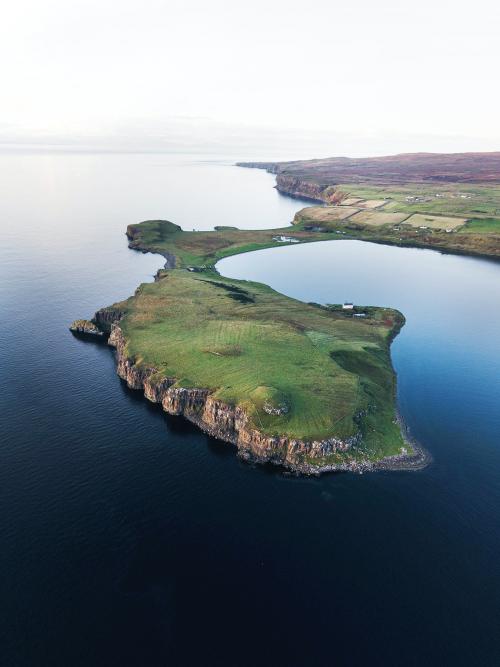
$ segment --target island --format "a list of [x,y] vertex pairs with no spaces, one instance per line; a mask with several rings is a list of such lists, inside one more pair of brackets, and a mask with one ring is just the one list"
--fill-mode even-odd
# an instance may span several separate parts
[[402,314],[390,308],[367,307],[356,304],[308,304],[285,296],[263,284],[221,277],[214,265],[222,257],[267,247],[325,240],[325,233],[299,218],[295,226],[270,230],[242,230],[232,227],[220,227],[213,231],[187,232],[172,222],[160,220],[147,221],[127,227],[129,246],[137,251],[160,253],[166,260],[165,268],[158,271],[154,282],[142,284],[130,298],[97,311],[92,321],[79,320],[73,326],[75,334],[101,332],[116,349],[118,375],[132,388],[142,391],[148,400],[160,404],[167,413],[183,416],[212,436],[235,445],[244,460],[273,463],[299,474],[314,474],[340,470],[418,469],[427,463],[427,452],[409,439],[396,411],[396,380],[390,357],[390,344],[405,322]]
[[300,228],[321,231],[326,235],[341,234],[347,237],[393,245],[430,248],[445,252],[496,258],[500,258],[500,152],[443,154],[422,153],[358,159],[339,157],[288,162],[260,162],[238,163],[239,166],[264,169],[276,175],[276,188],[284,194],[323,204],[305,208],[297,214],[294,221]]

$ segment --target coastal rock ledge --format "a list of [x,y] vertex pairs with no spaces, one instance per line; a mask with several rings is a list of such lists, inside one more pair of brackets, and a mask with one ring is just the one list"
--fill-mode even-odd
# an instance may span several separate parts
[[92,321],[83,319],[78,319],[71,324],[69,328],[73,333],[84,335],[102,337],[104,336],[104,332]]

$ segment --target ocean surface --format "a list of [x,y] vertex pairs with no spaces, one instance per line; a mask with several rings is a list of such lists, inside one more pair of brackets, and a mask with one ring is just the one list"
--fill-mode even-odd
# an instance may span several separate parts
[[423,471],[328,475],[318,479],[293,478],[268,467],[252,467],[239,461],[233,447],[208,437],[181,419],[167,416],[117,379],[112,351],[106,346],[76,339],[67,330],[70,322],[131,294],[140,282],[152,279],[163,258],[129,251],[124,233],[127,224],[150,218],[170,219],[188,229],[209,229],[218,224],[263,228],[287,223],[304,203],[277,194],[271,174],[236,168],[221,157],[169,155],[0,154],[0,542],[0,664],[4,667],[298,666],[497,665],[500,655],[500,263],[344,240],[268,250],[226,259],[217,266],[224,275],[262,281],[298,299],[328,303],[346,300],[400,308],[408,322],[392,346],[400,409],[414,436],[432,453],[433,463]]

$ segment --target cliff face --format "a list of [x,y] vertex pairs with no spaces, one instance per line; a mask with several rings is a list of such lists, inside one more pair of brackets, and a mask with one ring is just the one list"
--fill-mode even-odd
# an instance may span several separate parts
[[115,306],[106,307],[99,310],[95,313],[93,320],[92,320],[99,329],[106,334],[110,334],[113,324],[124,316],[125,312],[115,305]]
[[283,174],[278,174],[276,178],[276,187],[281,192],[292,196],[310,199],[316,201],[323,202],[321,187],[317,183],[304,181],[294,176]]
[[337,203],[340,194],[334,185],[329,184],[320,180],[307,180],[298,175],[294,175],[288,171],[289,163],[245,162],[237,163],[237,166],[249,168],[264,169],[268,172],[276,175],[276,188],[281,192],[290,196],[331,204]]
[[358,439],[354,438],[344,441],[334,438],[318,441],[305,441],[278,436],[270,436],[259,432],[250,425],[248,416],[242,408],[229,405],[215,398],[208,389],[175,387],[176,378],[158,378],[157,369],[150,367],[138,367],[126,355],[126,341],[119,325],[116,320],[111,326],[111,332],[108,343],[116,348],[117,362],[117,372],[130,388],[142,390],[147,399],[155,403],[159,403],[168,414],[181,415],[197,425],[204,431],[217,438],[236,445],[241,456],[246,459],[279,464],[301,473],[317,473],[329,470],[353,470],[372,468],[370,463],[360,464],[344,456],[344,462],[332,463],[330,458],[335,454],[348,452]]
[[303,198],[330,204],[338,203],[345,195],[333,185],[326,186],[320,183],[303,179],[286,173],[278,173],[276,179],[276,186],[279,191],[283,193],[291,196]]

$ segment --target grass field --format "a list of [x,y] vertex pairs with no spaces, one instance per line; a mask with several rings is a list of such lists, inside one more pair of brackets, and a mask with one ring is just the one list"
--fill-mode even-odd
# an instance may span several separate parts
[[500,216],[500,186],[490,185],[450,184],[443,185],[437,184],[428,185],[412,184],[401,186],[371,186],[367,187],[356,184],[342,184],[337,187],[348,195],[348,199],[343,201],[357,200],[356,206],[361,207],[362,200],[366,201],[375,200],[386,200],[382,210],[409,213],[425,213],[466,218],[482,216]]
[[465,226],[459,232],[474,233],[483,233],[488,234],[492,233],[496,234],[500,234],[500,218],[474,218],[469,220]]
[[370,199],[366,200],[360,199],[357,204],[360,208],[367,209],[376,209],[382,207],[387,203],[385,199],[374,199],[370,200]]
[[341,201],[342,206],[356,206],[358,203],[364,201],[360,198],[356,197],[348,197]]
[[342,205],[344,206],[313,206],[303,210],[307,212],[307,217],[310,222],[325,223],[333,222],[345,219],[358,212],[359,208],[348,206]]
[[433,216],[429,214],[414,214],[405,220],[404,224],[407,224],[417,228],[420,227],[425,227],[431,229],[436,229],[443,230],[449,229],[454,230],[464,225],[468,219],[448,216]]
[[[191,272],[177,268],[166,272],[158,282],[141,285],[136,294],[119,306],[127,312],[120,325],[127,341],[127,354],[136,364],[156,367],[162,376],[176,377],[178,386],[207,388],[226,403],[243,407],[250,416],[253,426],[261,432],[309,440],[335,436],[343,439],[362,433],[362,453],[376,458],[399,452],[403,442],[394,414],[394,378],[389,355],[390,338],[403,322],[402,315],[392,309],[366,308],[367,318],[359,319],[342,311],[302,303],[284,296],[261,284],[227,279],[212,271]],[[271,414],[263,408],[286,406],[286,414]]]
[[365,210],[357,213],[348,220],[357,224],[374,226],[391,225],[399,224],[408,217],[407,214],[401,213],[380,211],[376,210]]

